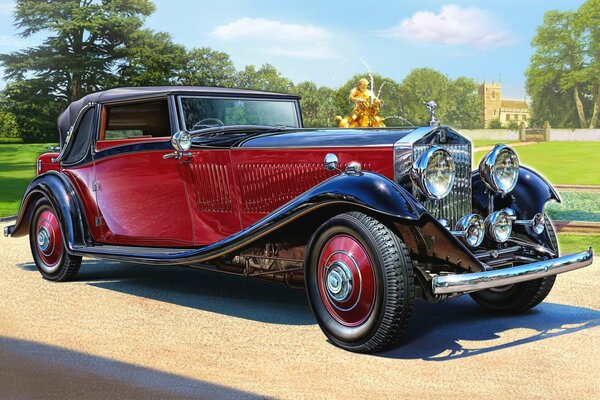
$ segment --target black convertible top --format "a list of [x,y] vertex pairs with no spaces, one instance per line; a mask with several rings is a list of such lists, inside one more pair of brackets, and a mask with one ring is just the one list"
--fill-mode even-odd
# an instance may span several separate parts
[[237,96],[241,95],[247,97],[273,97],[285,99],[299,99],[299,96],[278,93],[232,88],[209,87],[191,86],[157,86],[153,87],[128,87],[111,89],[90,94],[78,100],[71,103],[59,116],[57,121],[60,139],[61,148],[68,132],[83,106],[90,102],[107,103],[105,102],[122,101],[165,96],[173,94],[179,94],[221,96]]

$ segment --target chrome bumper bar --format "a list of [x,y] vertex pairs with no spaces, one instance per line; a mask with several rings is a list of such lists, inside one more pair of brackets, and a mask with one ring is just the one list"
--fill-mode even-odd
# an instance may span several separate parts
[[576,253],[561,257],[518,266],[482,272],[447,275],[435,276],[432,281],[432,289],[434,294],[447,294],[471,292],[495,287],[508,285],[540,278],[547,276],[559,274],[588,266],[593,262],[593,252],[591,247],[587,251]]

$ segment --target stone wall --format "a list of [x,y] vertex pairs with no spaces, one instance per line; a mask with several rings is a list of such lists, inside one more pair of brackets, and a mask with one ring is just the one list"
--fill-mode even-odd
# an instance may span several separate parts
[[600,141],[600,129],[564,129],[550,128],[549,137],[550,135],[550,141]]
[[518,131],[512,131],[505,129],[478,129],[470,130],[464,129],[460,129],[457,131],[471,140],[519,140],[519,135]]

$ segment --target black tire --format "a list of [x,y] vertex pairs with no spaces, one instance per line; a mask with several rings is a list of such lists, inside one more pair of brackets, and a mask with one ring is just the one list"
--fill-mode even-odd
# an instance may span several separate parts
[[[473,299],[482,307],[497,313],[504,313],[506,314],[523,312],[536,306],[544,300],[550,292],[556,280],[556,275],[554,275],[530,281],[515,284],[500,291],[491,289],[475,292],[470,294]],[[554,229],[546,215],[546,234],[551,245],[558,257],[559,250],[557,238]]]
[[[350,212],[333,217],[316,230],[309,244],[305,271],[308,299],[318,324],[332,343],[346,350],[362,353],[371,353],[381,351],[391,347],[398,343],[411,315],[414,301],[414,279],[412,262],[407,248],[398,236],[383,224],[368,215],[357,212]],[[323,254],[324,248],[332,239],[348,236],[360,244],[368,257],[369,271],[373,272],[374,280],[371,286],[375,288],[371,308],[364,321],[352,327],[340,322],[326,307],[327,298],[324,280],[319,278],[318,268],[322,268],[324,275],[329,267],[319,267],[319,261]],[[361,278],[360,289],[356,289],[358,298],[363,295]]]
[[[35,264],[38,270],[46,280],[61,282],[71,280],[78,272],[81,264],[82,258],[77,256],[70,255],[65,248],[58,215],[50,203],[46,198],[42,198],[35,203],[34,210],[30,223],[29,233],[30,245]],[[50,256],[46,256],[41,252],[41,248],[38,242],[38,222],[43,213],[46,215],[53,215],[58,222],[58,226],[55,226],[57,236],[53,247],[55,251],[51,252]],[[57,260],[49,265],[47,257],[55,258]]]

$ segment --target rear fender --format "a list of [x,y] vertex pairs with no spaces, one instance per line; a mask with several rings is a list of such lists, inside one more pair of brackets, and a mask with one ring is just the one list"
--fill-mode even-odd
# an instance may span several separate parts
[[26,190],[22,201],[15,225],[9,228],[10,237],[20,237],[28,234],[32,214],[33,216],[35,203],[41,198],[46,198],[51,204],[58,214],[61,224],[62,231],[65,238],[65,243],[68,249],[72,249],[73,245],[87,245],[91,244],[91,239],[88,232],[87,226],[83,218],[83,211],[77,194],[70,182],[63,174],[55,171],[50,171],[40,175],[31,181]]

